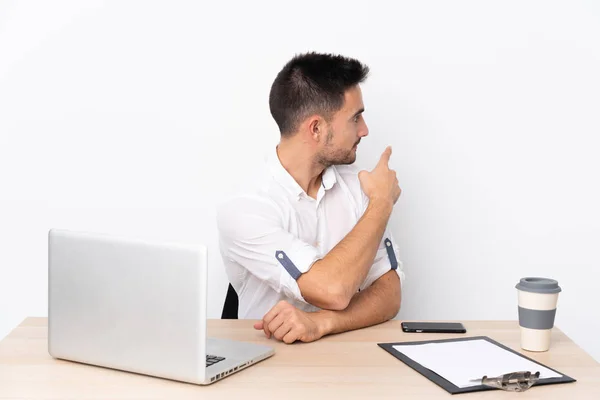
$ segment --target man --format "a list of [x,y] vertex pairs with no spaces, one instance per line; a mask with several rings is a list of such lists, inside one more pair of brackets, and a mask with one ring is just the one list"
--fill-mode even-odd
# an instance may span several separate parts
[[325,335],[361,328],[387,321],[398,313],[401,301],[401,286],[404,276],[397,255],[397,247],[386,225],[393,207],[401,193],[395,172],[387,166],[392,151],[388,146],[374,170],[358,172],[349,165],[355,162],[358,144],[369,132],[362,114],[364,109],[360,85],[368,76],[369,68],[354,59],[328,54],[309,53],[296,56],[285,65],[273,82],[270,94],[270,111],[282,134],[268,161],[263,184],[253,192],[233,197],[220,205],[217,218],[221,252],[228,277],[239,298],[239,318],[262,319],[253,327],[285,343],[314,341]]

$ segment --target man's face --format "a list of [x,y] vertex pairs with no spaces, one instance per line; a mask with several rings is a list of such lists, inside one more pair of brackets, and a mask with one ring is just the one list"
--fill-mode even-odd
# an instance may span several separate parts
[[355,163],[358,144],[362,137],[368,136],[368,128],[362,114],[364,107],[362,99],[362,93],[359,85],[347,90],[344,96],[344,105],[339,111],[335,113],[328,126],[326,138],[321,146],[317,155],[317,161],[321,164],[327,167],[331,165],[348,164]]

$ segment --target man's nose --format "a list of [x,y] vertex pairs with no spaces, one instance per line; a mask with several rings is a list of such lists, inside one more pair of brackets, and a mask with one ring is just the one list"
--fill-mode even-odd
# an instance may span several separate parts
[[360,138],[368,136],[369,132],[369,130],[366,124],[365,124],[364,128],[360,131],[359,132],[359,136]]

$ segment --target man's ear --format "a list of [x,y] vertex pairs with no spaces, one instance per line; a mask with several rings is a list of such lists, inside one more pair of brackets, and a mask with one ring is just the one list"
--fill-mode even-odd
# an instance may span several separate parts
[[311,137],[316,143],[324,139],[323,135],[324,135],[325,131],[324,122],[322,118],[317,115],[313,115],[308,120],[308,130]]

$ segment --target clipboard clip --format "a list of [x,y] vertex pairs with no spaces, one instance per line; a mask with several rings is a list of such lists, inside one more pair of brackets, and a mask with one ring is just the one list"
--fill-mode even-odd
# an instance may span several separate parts
[[497,377],[490,377],[484,376],[479,379],[473,379],[472,382],[477,382],[482,385],[513,392],[522,392],[528,389],[538,381],[540,375],[539,371],[534,373],[527,371],[520,371],[505,374]]

